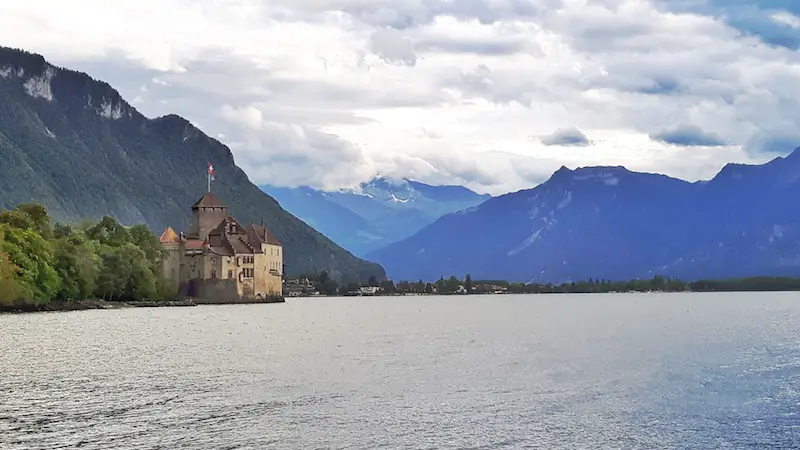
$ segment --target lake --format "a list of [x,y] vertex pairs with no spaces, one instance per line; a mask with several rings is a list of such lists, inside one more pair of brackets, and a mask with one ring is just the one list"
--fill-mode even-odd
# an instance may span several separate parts
[[799,448],[800,436],[800,293],[644,294],[288,299],[286,304],[150,308],[13,315],[0,315],[0,449],[75,449],[168,449],[461,448],[622,449]]

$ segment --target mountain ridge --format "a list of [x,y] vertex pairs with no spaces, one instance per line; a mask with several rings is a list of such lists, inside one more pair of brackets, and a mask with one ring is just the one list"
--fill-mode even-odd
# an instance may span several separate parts
[[727,165],[711,180],[701,183],[682,180],[664,175],[635,172],[619,166],[584,167],[572,170],[562,166],[545,182],[533,188],[495,197],[470,210],[444,216],[407,239],[369,253],[367,257],[383,264],[391,278],[435,280],[442,276],[471,274],[474,279],[507,279],[523,282],[564,282],[590,278],[616,280],[663,275],[689,279],[755,275],[778,275],[800,271],[800,238],[800,213],[786,207],[800,191],[800,154],[800,148],[786,157],[779,157],[760,165]]
[[167,225],[181,230],[188,225],[189,208],[206,190],[206,163],[212,162],[218,176],[212,188],[230,207],[231,213],[241,221],[259,223],[262,219],[286,247],[287,274],[327,271],[338,279],[366,279],[370,276],[382,277],[386,274],[379,265],[360,260],[281,208],[275,200],[252,184],[245,173],[236,165],[231,150],[180,116],[172,114],[150,119],[141,114],[107,83],[95,80],[87,74],[50,65],[43,56],[15,49],[0,47],[0,100],[4,106],[0,112],[0,207],[10,207],[21,202],[36,201],[44,204],[57,220],[72,221],[110,215],[125,223],[144,223],[159,234]]
[[435,186],[405,178],[397,179],[377,176],[351,188],[325,191],[304,186],[290,188],[262,185],[262,189],[277,199],[281,205],[344,247],[359,255],[406,237],[445,214],[480,204],[491,196],[478,194],[463,186]]

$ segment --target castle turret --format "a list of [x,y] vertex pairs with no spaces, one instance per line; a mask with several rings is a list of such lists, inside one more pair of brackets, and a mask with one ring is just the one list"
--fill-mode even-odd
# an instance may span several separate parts
[[196,236],[200,240],[205,240],[209,232],[219,225],[228,215],[228,207],[221,202],[213,193],[207,191],[192,207],[192,226],[190,233]]
[[171,227],[167,227],[160,237],[160,242],[164,253],[162,261],[162,266],[163,276],[169,280],[177,283],[180,279],[180,265],[181,239],[175,231]]

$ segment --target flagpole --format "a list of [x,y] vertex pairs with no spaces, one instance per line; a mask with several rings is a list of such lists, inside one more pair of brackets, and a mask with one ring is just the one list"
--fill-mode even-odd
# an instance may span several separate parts
[[209,161],[208,166],[207,175],[208,191],[210,194],[211,190],[211,181],[213,180],[214,172],[213,166]]

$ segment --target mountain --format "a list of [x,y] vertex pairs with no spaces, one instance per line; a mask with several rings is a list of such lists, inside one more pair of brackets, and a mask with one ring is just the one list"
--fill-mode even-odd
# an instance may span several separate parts
[[284,208],[355,254],[360,255],[413,235],[417,231],[430,224],[443,215],[475,206],[488,199],[490,195],[481,195],[461,186],[434,186],[407,179],[394,180],[380,177],[361,184],[355,188],[328,192],[305,187],[290,188],[271,186],[262,186],[263,190],[275,198]]
[[617,280],[663,275],[686,279],[735,277],[757,275],[800,275],[800,209],[791,207],[800,195],[800,152],[800,148],[785,158],[779,157],[763,165],[728,164],[713,180],[692,183],[656,174],[632,172],[622,167],[591,167],[572,170],[562,167],[545,182],[535,188],[493,198],[474,208],[445,216],[409,238],[368,254],[369,259],[382,263],[392,279],[433,280],[443,276],[471,274],[473,279],[505,279],[523,282],[566,282],[595,278]]
[[244,223],[264,223],[283,242],[288,275],[326,270],[338,279],[366,279],[370,276],[384,277],[384,270],[376,264],[360,260],[281,208],[277,202],[249,181],[244,172],[236,166],[230,150],[220,142],[208,136],[181,117],[173,115],[152,119],[146,118],[121,97],[112,87],[85,74],[53,66],[41,56],[8,48],[0,48],[0,205],[7,208],[21,202],[36,201],[45,205],[57,220],[70,221],[111,215],[126,224],[145,223],[159,234],[167,224],[181,230],[188,226],[189,208],[206,190],[206,164],[211,161],[217,173],[213,191],[230,206],[231,213]]

